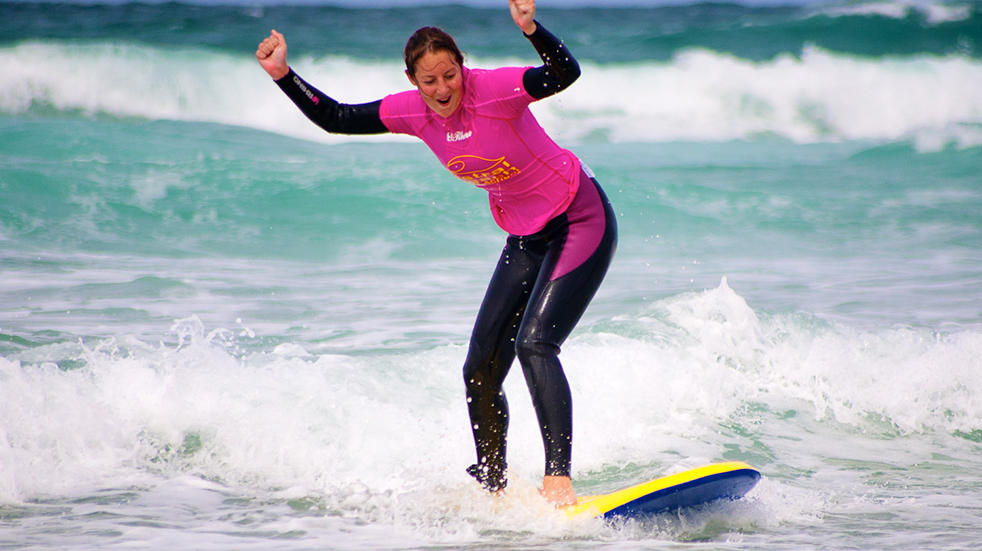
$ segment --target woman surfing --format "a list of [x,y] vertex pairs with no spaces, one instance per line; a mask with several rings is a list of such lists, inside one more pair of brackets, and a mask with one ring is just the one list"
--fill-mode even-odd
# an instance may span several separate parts
[[434,27],[422,27],[409,38],[404,51],[406,74],[414,89],[390,95],[368,104],[341,104],[307,83],[288,66],[286,38],[274,30],[255,51],[258,62],[310,120],[328,132],[347,134],[399,133],[417,137],[427,144],[442,164],[457,177],[487,191],[493,219],[509,235],[477,315],[463,369],[468,407],[478,460],[466,470],[490,492],[502,492],[508,482],[506,457],[508,405],[501,385],[517,355],[532,398],[546,451],[542,495],[558,507],[577,502],[570,476],[572,441],[572,406],[570,389],[559,359],[560,348],[584,312],[604,278],[616,247],[617,233],[613,209],[592,172],[574,154],[558,146],[537,123],[528,105],[566,89],[580,76],[580,67],[563,43],[535,20],[535,0],[509,0],[511,16],[545,63],[537,67],[510,67],[488,70],[467,67],[453,37]]

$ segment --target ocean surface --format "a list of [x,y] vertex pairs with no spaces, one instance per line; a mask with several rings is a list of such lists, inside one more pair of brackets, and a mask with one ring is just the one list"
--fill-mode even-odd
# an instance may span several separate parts
[[517,364],[506,385],[512,409],[510,494],[500,500],[483,494],[463,471],[474,459],[460,373],[471,325],[505,236],[492,222],[485,193],[452,178],[421,143],[399,138],[329,136],[308,122],[269,80],[252,55],[271,27],[286,34],[294,68],[317,87],[344,102],[370,101],[409,86],[399,62],[403,41],[420,25],[440,25],[455,34],[472,67],[538,63],[505,10],[465,8],[359,9],[150,4],[94,5],[0,2],[0,548],[264,550],[502,549],[629,550],[973,549],[982,536],[982,3],[883,1],[755,9],[722,3],[645,9],[539,10],[538,20],[565,40],[584,70],[574,87],[532,107],[543,127],[596,171],[619,216],[620,246],[608,279],[562,352],[574,399],[574,484],[582,496],[716,461],[745,460],[765,476],[745,499],[634,522],[567,521],[536,496],[544,458],[532,408]]

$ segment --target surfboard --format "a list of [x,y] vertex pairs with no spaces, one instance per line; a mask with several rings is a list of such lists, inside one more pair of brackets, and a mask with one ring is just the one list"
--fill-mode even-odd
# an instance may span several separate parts
[[699,505],[718,500],[732,500],[741,498],[755,486],[761,477],[760,472],[744,462],[726,462],[704,466],[656,479],[607,494],[593,496],[579,497],[576,504],[565,508],[568,517],[588,516],[609,519],[646,516]]

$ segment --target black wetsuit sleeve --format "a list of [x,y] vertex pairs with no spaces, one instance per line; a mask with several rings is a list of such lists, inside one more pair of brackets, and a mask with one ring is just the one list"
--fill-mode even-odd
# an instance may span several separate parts
[[389,133],[388,129],[382,122],[380,116],[381,100],[363,104],[341,104],[305,82],[291,68],[288,74],[275,82],[310,120],[328,132],[342,134],[372,134]]
[[527,92],[535,99],[542,99],[566,89],[580,76],[580,69],[579,65],[562,41],[553,35],[536,21],[536,29],[532,34],[525,37],[532,43],[545,65],[529,69],[525,73],[523,77],[523,84]]

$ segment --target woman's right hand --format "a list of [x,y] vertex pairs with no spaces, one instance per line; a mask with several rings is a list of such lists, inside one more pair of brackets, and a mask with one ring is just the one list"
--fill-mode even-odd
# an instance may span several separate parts
[[514,21],[522,30],[528,36],[532,35],[535,31],[537,26],[534,20],[536,8],[535,4],[535,0],[509,0],[510,11]]
[[271,30],[270,36],[263,40],[258,47],[255,55],[260,64],[263,68],[274,80],[278,80],[286,76],[289,72],[289,67],[286,60],[287,54],[287,45],[284,36],[275,30]]

